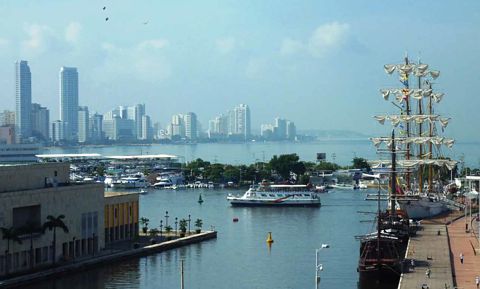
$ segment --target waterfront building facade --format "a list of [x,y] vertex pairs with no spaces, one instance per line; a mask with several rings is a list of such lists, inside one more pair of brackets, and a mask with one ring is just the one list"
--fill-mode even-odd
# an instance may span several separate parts
[[[38,160],[36,156],[39,152],[39,147],[37,144],[31,143],[1,144],[0,142],[0,164],[7,163],[28,163],[35,162]],[[0,188],[6,184],[0,182]]]
[[41,105],[36,103],[32,103],[31,122],[32,120],[32,135],[38,139],[44,141],[48,141],[50,134],[49,135],[50,120],[49,111],[46,107],[42,107]]
[[274,121],[274,124],[261,124],[261,135],[263,139],[268,140],[296,140],[296,127],[293,121],[292,121],[277,117]]
[[153,138],[152,134],[151,121],[150,117],[148,115],[144,115],[142,116],[141,127],[141,135],[140,139],[143,140],[152,140]]
[[183,115],[183,120],[185,128],[185,135],[186,139],[190,140],[194,140],[197,139],[198,134],[197,127],[198,127],[196,114],[192,112],[188,112],[187,114]]
[[78,101],[79,97],[78,74],[77,68],[71,67],[61,67],[60,72],[60,120],[65,123],[65,136],[67,141],[76,142],[78,138]]
[[31,85],[31,73],[30,68],[27,61],[20,60],[15,63],[15,90],[16,100],[15,121],[15,125],[16,141],[20,142],[30,137],[32,132],[31,115],[32,94]]
[[78,142],[81,143],[85,143],[89,141],[90,134],[89,115],[88,107],[84,106],[80,106],[78,109]]
[[[10,230],[21,240],[22,244],[6,239],[0,239],[0,276],[27,271],[57,262],[72,260],[80,257],[93,256],[104,247],[104,189],[102,184],[71,184],[69,180],[69,163],[38,163],[36,164],[4,166],[0,167],[0,227]],[[63,221],[68,229],[68,233],[56,227],[56,242],[53,243],[53,232],[48,230],[42,233],[42,225],[47,222],[47,215],[57,218],[61,215],[65,215]]]
[[136,193],[127,193],[105,192],[104,223],[104,228],[105,244],[107,245],[115,242],[135,239],[138,235],[139,229],[139,195]]

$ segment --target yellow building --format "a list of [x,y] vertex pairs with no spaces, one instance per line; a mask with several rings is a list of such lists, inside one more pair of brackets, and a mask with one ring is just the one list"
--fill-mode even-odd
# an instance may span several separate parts
[[131,240],[138,236],[139,226],[139,195],[135,193],[105,192],[104,226],[105,230],[105,244],[111,243],[124,240]]

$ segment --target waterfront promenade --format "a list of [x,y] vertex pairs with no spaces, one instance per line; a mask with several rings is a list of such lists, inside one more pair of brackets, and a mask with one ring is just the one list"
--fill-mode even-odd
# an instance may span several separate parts
[[119,250],[116,252],[101,254],[96,257],[55,267],[38,272],[24,275],[0,281],[0,288],[20,288],[24,285],[43,279],[51,278],[69,273],[78,272],[90,268],[104,264],[108,264],[113,262],[135,257],[139,257],[157,253],[189,245],[216,238],[218,233],[215,231],[205,231],[200,233],[160,243],[129,250]]
[[[465,227],[465,218],[461,218],[448,225],[448,231],[450,242],[450,248],[452,259],[452,265],[454,272],[454,278],[457,288],[469,289],[473,289],[477,288],[475,282],[475,277],[480,275],[480,251],[478,251],[479,245],[477,236],[478,232],[478,225],[474,221],[473,230],[466,232]],[[460,258],[461,252],[465,258],[463,264],[461,263]]]
[[[410,238],[406,256],[408,260],[415,259],[415,268],[410,267],[404,271],[409,271],[402,274],[398,288],[399,289],[427,288],[431,289],[438,288],[446,288],[453,289],[452,269],[450,259],[449,243],[446,225],[442,224],[423,224],[421,230],[417,232],[417,235]],[[426,273],[428,267],[430,270],[430,279]]]

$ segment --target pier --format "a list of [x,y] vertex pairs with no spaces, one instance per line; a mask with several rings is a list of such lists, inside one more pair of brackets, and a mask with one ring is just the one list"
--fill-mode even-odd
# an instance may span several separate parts
[[[405,266],[405,271],[402,275],[397,289],[427,288],[431,289],[438,288],[445,288],[454,289],[454,283],[451,262],[450,250],[448,234],[446,225],[442,224],[426,224],[421,226],[423,229],[418,231],[416,236],[410,238],[406,254],[406,258],[409,263],[411,259],[415,259],[415,269],[409,265]],[[430,278],[426,275],[427,268],[430,268]]]

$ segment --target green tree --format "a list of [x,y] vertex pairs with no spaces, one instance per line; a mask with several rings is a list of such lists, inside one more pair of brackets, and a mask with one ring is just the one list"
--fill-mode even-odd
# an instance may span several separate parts
[[12,241],[12,247],[15,242],[19,244],[23,244],[20,238],[19,237],[20,234],[18,230],[12,227],[6,228],[1,226],[0,230],[2,234],[2,238],[3,240],[7,240],[7,248],[5,252],[5,272],[7,275],[9,271],[10,257],[10,241]]
[[368,171],[370,171],[370,166],[367,161],[366,159],[358,157],[354,157],[352,161],[354,170],[355,169],[362,169]]
[[329,162],[320,162],[320,163],[316,165],[315,169],[317,170],[330,171],[334,171],[340,169],[341,167],[337,164]]
[[289,179],[290,175],[290,171],[298,175],[304,174],[306,170],[305,165],[299,161],[299,156],[296,154],[285,154],[278,157],[276,155],[271,159],[269,163],[272,169],[276,171],[284,180]]
[[142,231],[145,235],[148,231],[149,219],[145,217],[141,217],[140,219],[140,223],[142,226]]
[[237,184],[240,178],[240,172],[239,168],[231,165],[226,165],[225,168],[224,172],[224,176],[226,181],[231,181]]
[[201,219],[197,219],[195,222],[196,232],[199,233],[201,232],[201,229],[203,225],[203,221]]
[[69,231],[68,227],[66,225],[63,220],[66,217],[62,214],[57,217],[50,215],[47,216],[47,220],[43,225],[43,230],[41,231],[45,232],[47,229],[51,231],[53,230],[53,239],[52,243],[53,247],[52,254],[52,261],[54,265],[56,261],[56,230],[57,228],[61,229],[65,232],[63,233],[68,233]]
[[187,224],[188,224],[186,219],[181,219],[179,222],[179,229],[181,232],[181,234],[185,235],[185,234],[187,230]]
[[221,164],[211,164],[205,171],[206,176],[210,181],[218,183],[222,181],[223,179],[224,170],[224,166]]
[[27,222],[25,226],[20,229],[21,234],[25,234],[29,235],[30,243],[30,268],[32,269],[34,265],[34,259],[33,240],[35,234],[42,232],[41,228],[36,224],[32,222]]

